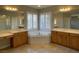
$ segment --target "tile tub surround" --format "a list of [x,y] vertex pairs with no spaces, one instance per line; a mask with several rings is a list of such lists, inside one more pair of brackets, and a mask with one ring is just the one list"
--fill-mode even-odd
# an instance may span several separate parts
[[29,44],[33,44],[31,45],[35,44],[33,45],[38,44],[39,45],[46,44],[50,44],[51,39],[50,41],[51,37],[50,39],[51,33],[51,31],[47,30],[43,31],[39,30],[40,31],[35,30],[37,31],[33,30],[35,31],[30,31],[28,32],[29,40]]
[[41,45],[50,44],[50,38],[51,40],[50,36],[33,36],[31,37],[30,35],[29,40],[29,44],[36,45]]

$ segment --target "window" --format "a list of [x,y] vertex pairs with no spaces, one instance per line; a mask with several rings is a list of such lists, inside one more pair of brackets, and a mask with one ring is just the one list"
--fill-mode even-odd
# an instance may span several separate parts
[[50,13],[44,13],[40,14],[40,30],[50,30],[51,28],[51,22],[50,24],[51,20],[51,16]]
[[36,30],[38,26],[37,27],[38,24],[37,19],[37,15],[35,14],[33,14],[33,23],[32,21],[33,25],[33,29],[35,29]]
[[45,17],[44,14],[41,14],[40,17],[40,30],[44,30],[45,28],[45,27],[44,21],[45,23],[44,18]]
[[37,22],[38,24],[37,19],[37,14],[33,13],[28,13],[27,16],[27,21],[28,25],[27,23],[28,27],[27,25],[28,29],[29,30],[35,30],[39,27],[38,26]]
[[27,28],[28,26],[28,30],[32,29],[32,14],[29,13],[27,17],[27,21],[28,25]]

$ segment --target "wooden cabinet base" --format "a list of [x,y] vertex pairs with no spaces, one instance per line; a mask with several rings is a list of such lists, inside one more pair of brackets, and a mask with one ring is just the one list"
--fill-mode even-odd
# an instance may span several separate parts
[[57,43],[57,36],[56,38],[57,34],[56,33],[58,32],[54,31],[52,32],[51,33],[51,43]]
[[77,34],[70,34],[70,48],[72,48],[78,50],[79,50],[79,35]]
[[54,43],[56,43],[64,46],[78,50],[79,50],[79,34],[69,33],[56,31],[52,31],[52,32],[51,36],[52,34],[51,41]]
[[16,47],[20,46],[24,44],[27,44],[28,42],[28,33],[26,32],[17,32],[19,33],[15,33],[13,37],[12,39],[11,37],[11,47]]

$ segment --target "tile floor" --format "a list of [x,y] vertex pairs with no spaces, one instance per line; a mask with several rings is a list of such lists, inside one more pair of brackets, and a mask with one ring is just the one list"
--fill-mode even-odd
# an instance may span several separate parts
[[73,49],[72,49],[62,46],[56,44],[44,45],[36,45],[32,44],[34,45],[25,45],[15,48],[11,48],[5,49],[0,51],[0,53],[78,53],[79,51],[77,51]]

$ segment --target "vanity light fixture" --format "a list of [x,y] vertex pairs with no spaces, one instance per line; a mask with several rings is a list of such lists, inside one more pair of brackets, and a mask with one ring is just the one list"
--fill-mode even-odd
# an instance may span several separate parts
[[63,8],[58,10],[61,12],[66,12],[71,10],[71,8]]
[[13,11],[17,11],[19,9],[10,7],[5,7],[6,10]]

